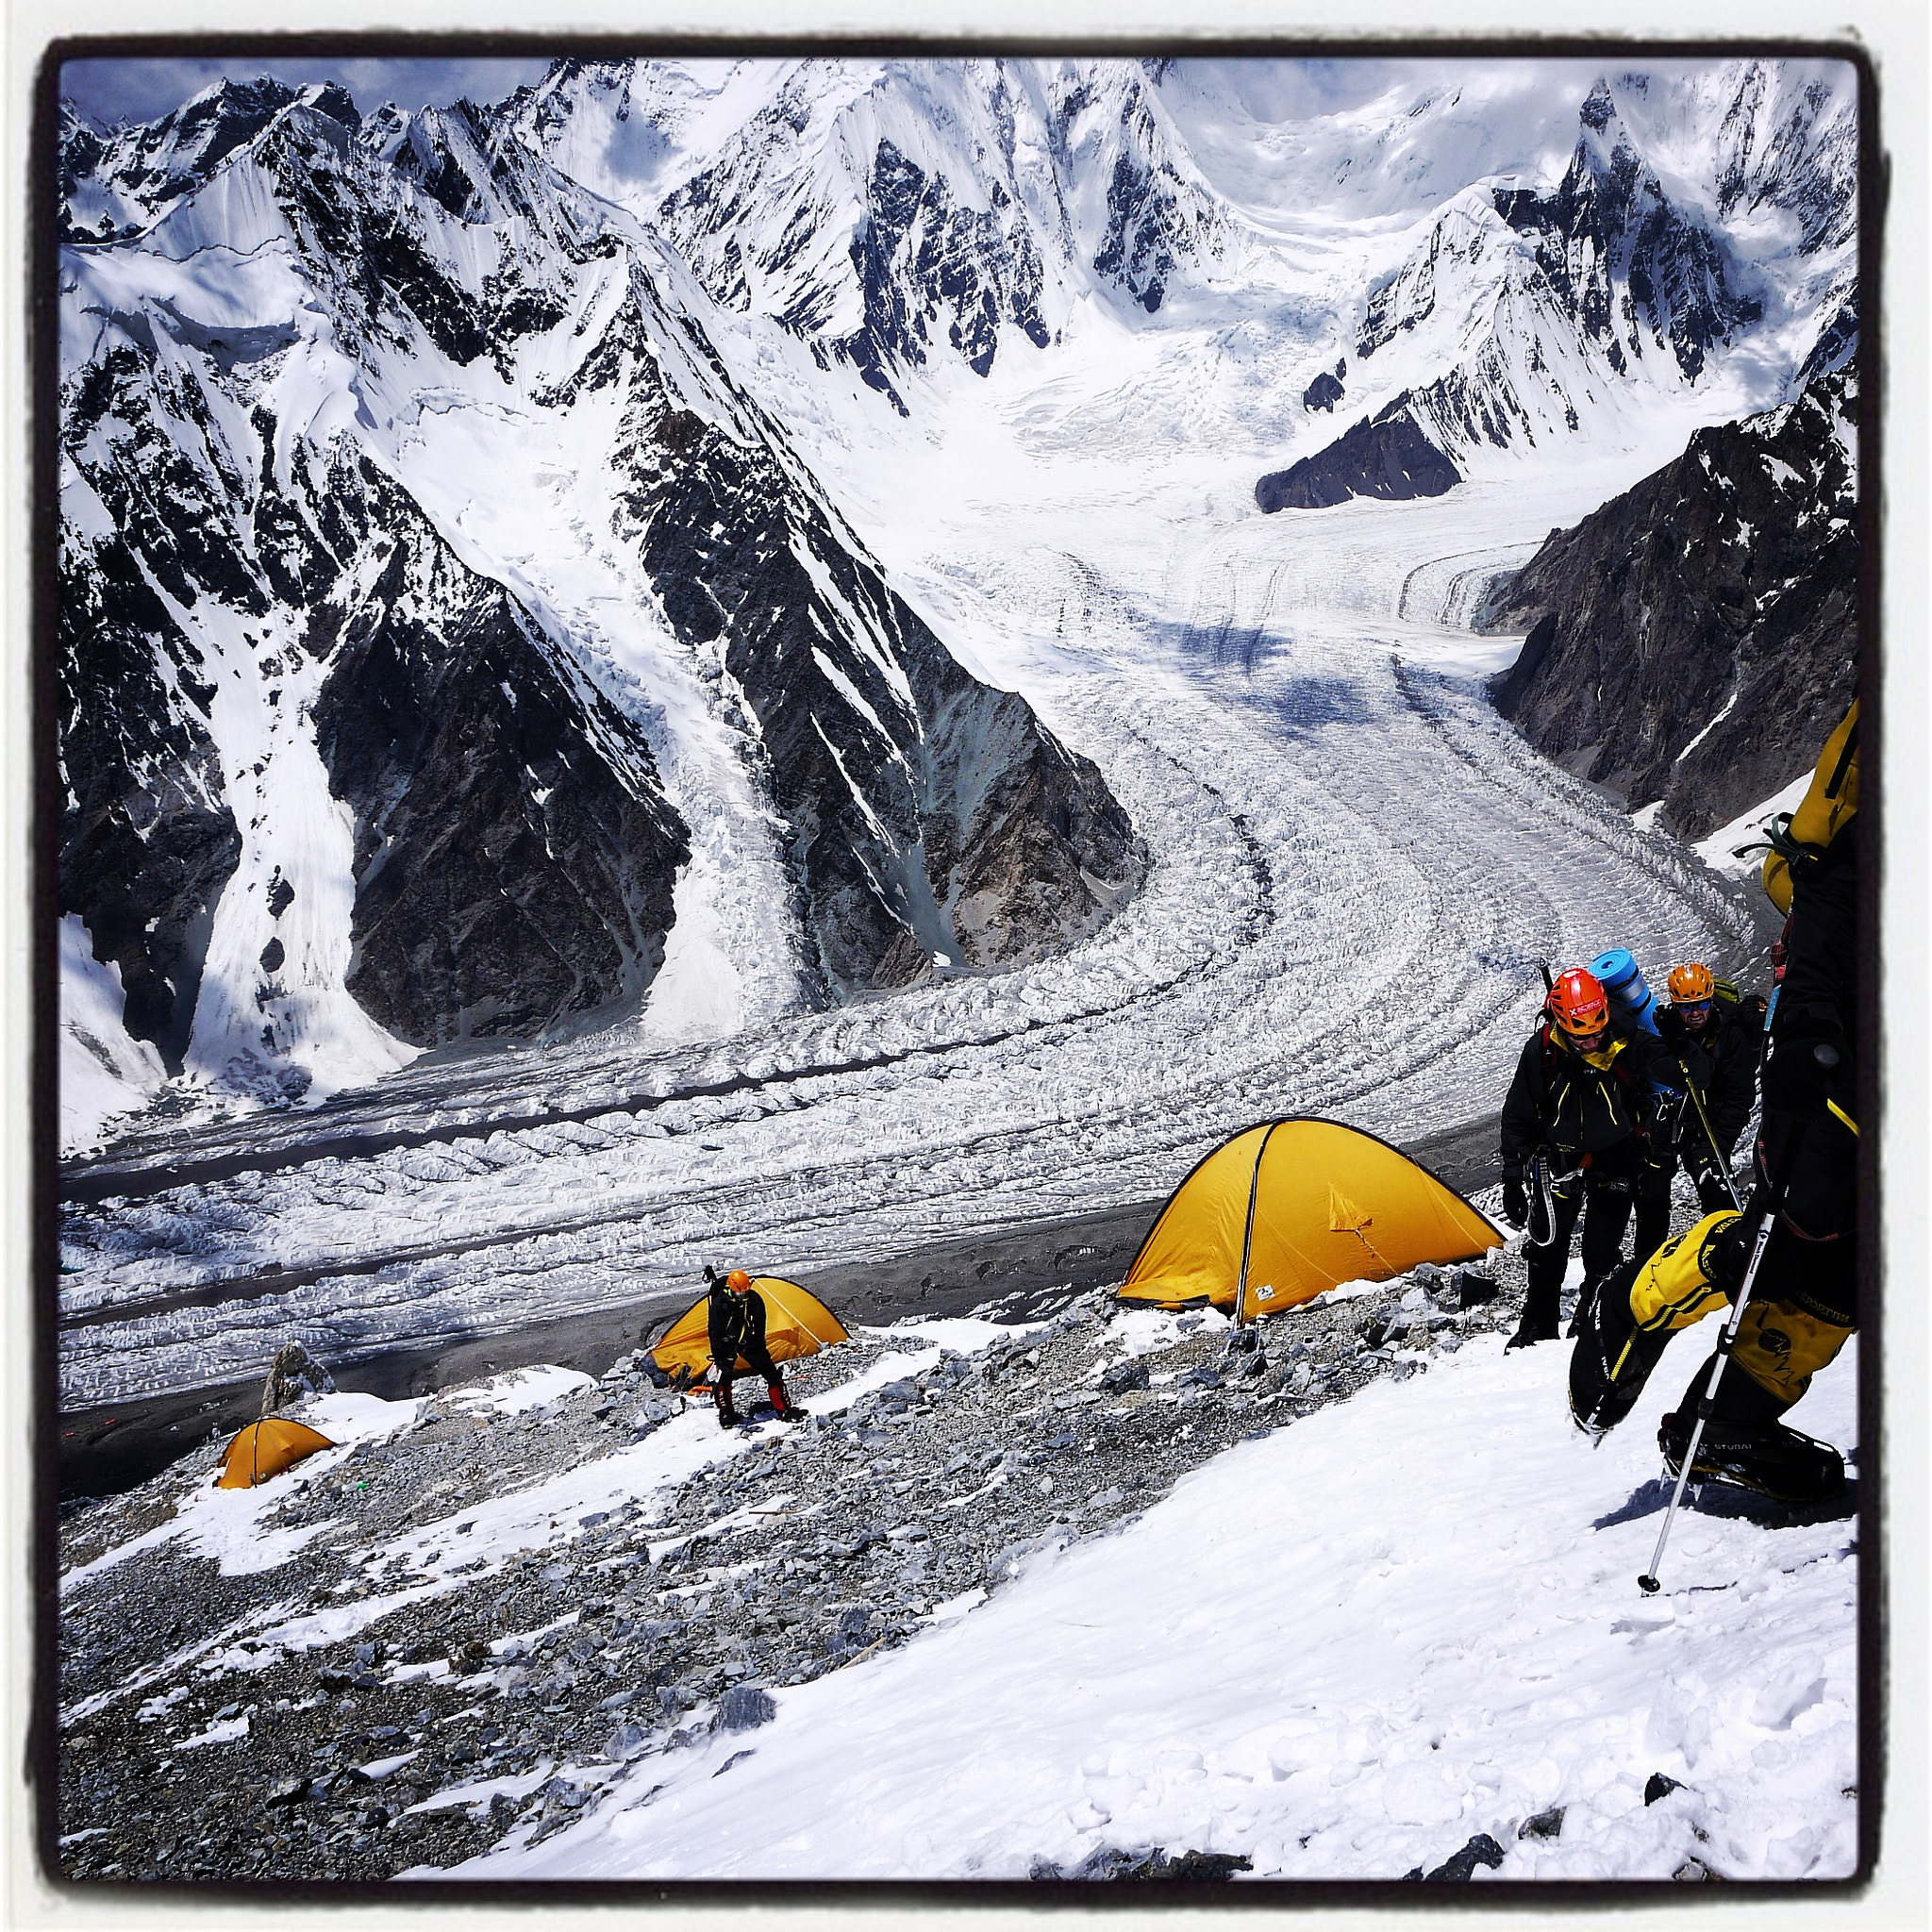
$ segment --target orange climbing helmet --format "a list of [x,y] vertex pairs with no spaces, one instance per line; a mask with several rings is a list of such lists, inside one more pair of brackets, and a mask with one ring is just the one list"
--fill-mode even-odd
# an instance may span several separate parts
[[1700,962],[1690,962],[1674,967],[1670,973],[1668,982],[1671,999],[1674,1005],[1693,1005],[1710,1002],[1714,992],[1713,976],[1707,967]]
[[1557,975],[1547,1000],[1548,1010],[1558,1028],[1574,1038],[1588,1038],[1602,1032],[1608,1023],[1608,1000],[1602,984],[1589,970],[1572,967]]
[[734,1293],[742,1294],[751,1289],[752,1280],[747,1272],[741,1269],[733,1269],[726,1277],[725,1286]]

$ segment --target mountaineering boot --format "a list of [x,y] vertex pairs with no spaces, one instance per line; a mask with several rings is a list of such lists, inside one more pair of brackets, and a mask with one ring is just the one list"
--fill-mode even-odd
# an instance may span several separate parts
[[1569,1371],[1569,1400],[1574,1422],[1590,1436],[1599,1437],[1628,1416],[1669,1339],[1670,1329],[1649,1334],[1638,1327],[1631,1307],[1631,1291],[1643,1265],[1634,1260],[1623,1263],[1579,1299],[1572,1332],[1575,1339]]
[[781,1381],[773,1381],[768,1385],[773,1407],[779,1421],[795,1424],[804,1420],[808,1413],[789,1395]]
[[1740,1284],[1743,1261],[1741,1217],[1727,1208],[1706,1218],[1644,1258],[1624,1261],[1599,1283],[1594,1293],[1579,1298],[1570,1374],[1570,1402],[1574,1421],[1586,1432],[1597,1438],[1628,1416],[1673,1333],[1723,1307]]
[[739,1420],[733,1402],[730,1382],[721,1381],[717,1386],[716,1399],[719,1422],[722,1428],[729,1430],[737,1426]]
[[[1841,1487],[1844,1477],[1843,1458],[1834,1447],[1774,1421],[1749,1423],[1716,1416],[1706,1424],[1690,1480],[1726,1482],[1789,1504],[1815,1503],[1828,1498]],[[1672,1478],[1680,1474],[1695,1418],[1694,1407],[1666,1414],[1659,1426],[1658,1443]]]
[[1523,1314],[1516,1331],[1506,1344],[1506,1352],[1540,1341],[1558,1340],[1560,1331],[1559,1290],[1555,1283],[1546,1285],[1532,1285],[1526,1292]]

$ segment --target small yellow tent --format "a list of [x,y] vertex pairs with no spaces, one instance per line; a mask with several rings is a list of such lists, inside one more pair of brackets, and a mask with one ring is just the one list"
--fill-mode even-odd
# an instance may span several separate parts
[[336,1446],[331,1440],[304,1424],[278,1417],[270,1417],[243,1427],[230,1442],[225,1453],[223,1472],[216,1486],[226,1489],[248,1488],[266,1481],[296,1462],[324,1448]]
[[[766,1345],[774,1363],[812,1356],[821,1349],[850,1339],[846,1330],[830,1309],[800,1285],[783,1278],[760,1275],[753,1279],[752,1290],[762,1297],[766,1310]],[[675,1322],[651,1353],[659,1369],[672,1374],[682,1365],[694,1380],[711,1366],[708,1319],[708,1294],[703,1294]],[[741,1355],[733,1374],[750,1374],[752,1366]]]
[[1427,1170],[1372,1135],[1322,1119],[1291,1118],[1248,1127],[1205,1158],[1171,1195],[1136,1257],[1119,1297],[1168,1307],[1211,1304],[1244,1321],[1299,1305],[1344,1281],[1391,1279],[1424,1261],[1445,1263],[1474,1258],[1505,1241],[1502,1232]]

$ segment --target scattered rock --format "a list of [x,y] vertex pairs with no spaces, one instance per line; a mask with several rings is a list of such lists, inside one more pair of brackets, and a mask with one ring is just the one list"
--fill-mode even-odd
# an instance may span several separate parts
[[1560,1836],[1566,1810],[1564,1806],[1554,1806],[1524,1820],[1517,1834],[1519,1840],[1533,1838],[1543,1840],[1554,1840]]
[[1423,1874],[1424,1882],[1468,1883],[1477,1866],[1492,1869],[1502,1866],[1505,1855],[1502,1848],[1490,1834],[1480,1833],[1472,1837],[1465,1845],[1441,1865]]
[[264,1417],[294,1406],[313,1396],[334,1392],[335,1386],[329,1374],[299,1342],[285,1343],[273,1357],[264,1384],[260,1412]]
[[776,1715],[775,1702],[767,1691],[755,1686],[740,1684],[725,1692],[719,1706],[718,1721],[721,1727],[730,1732],[740,1732],[758,1727],[773,1721]]
[[1643,1801],[1646,1807],[1654,1804],[1674,1790],[1686,1789],[1681,1783],[1661,1773],[1653,1773],[1646,1783],[1643,1795]]
[[1029,1878],[1039,1883],[1059,1880],[1120,1882],[1172,1880],[1201,1882],[1228,1881],[1237,1871],[1252,1870],[1252,1860],[1244,1856],[1188,1850],[1171,1857],[1161,1846],[1137,1853],[1106,1846],[1098,1848],[1070,1871],[1048,1860],[1037,1860],[1029,1870]]
[[[1371,1374],[1352,1354],[1362,1304],[1311,1305],[1235,1342],[1221,1321],[1184,1317],[1141,1356],[1123,1360],[1098,1298],[968,1357],[954,1353],[891,1383],[893,1401],[821,1413],[810,1429],[761,1440],[652,1496],[559,1514],[555,1545],[478,1558],[451,1518],[467,1506],[622,1453],[632,1436],[595,1418],[613,1392],[622,1416],[683,1407],[624,1374],[514,1413],[432,1403],[424,1423],[276,1495],[264,1527],[318,1531],[280,1566],[234,1575],[160,1546],[98,1571],[62,1602],[62,1701],[80,1702],[153,1669],[140,1697],[111,1702],[62,1741],[62,1871],[67,1877],[388,1878],[403,1868],[448,1867],[489,1848],[514,1824],[534,1840],[562,1829],[607,1788],[599,1777],[417,1812],[409,1808],[452,1785],[525,1778],[550,1764],[641,1763],[771,1722],[775,1687],[805,1682],[919,1634],[932,1604],[1017,1576],[1033,1556],[1110,1530],[1232,1443],[1354,1392]],[[166,1660],[291,1603],[317,1612],[363,1601],[372,1619],[333,1645],[282,1656],[245,1633],[246,1682]],[[212,1443],[139,1491],[61,1520],[62,1557],[74,1567],[162,1522],[215,1468]],[[926,1343],[886,1331],[793,1367],[802,1398]],[[171,1750],[242,1698],[253,1709],[248,1753],[188,1753],[186,1778],[156,1775]],[[1102,1859],[1131,1877],[1217,1877],[1226,1855],[1139,1849]],[[1520,1271],[1509,1257],[1498,1271],[1511,1291],[1458,1324],[1479,1334],[1513,1325]],[[383,1608],[380,1598],[435,1576],[442,1591]],[[1307,1376],[1293,1403],[1264,1391],[1301,1369]],[[144,1724],[135,1705],[175,1698]],[[1056,1411],[1049,1398],[1074,1391],[1083,1403]],[[809,1512],[770,1506],[806,1494]]]

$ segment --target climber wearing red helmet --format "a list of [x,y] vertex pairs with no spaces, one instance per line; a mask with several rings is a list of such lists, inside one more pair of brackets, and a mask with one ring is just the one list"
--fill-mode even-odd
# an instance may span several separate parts
[[746,1270],[735,1269],[722,1278],[708,1267],[706,1273],[708,1283],[708,1323],[720,1424],[728,1430],[739,1422],[732,1397],[733,1381],[740,1372],[762,1374],[769,1387],[772,1405],[779,1419],[790,1422],[802,1419],[806,1412],[789,1397],[766,1342],[766,1308]]
[[1560,1291],[1572,1236],[1581,1213],[1586,1290],[1617,1263],[1641,1159],[1641,1105],[1652,1071],[1675,1070],[1670,1056],[1654,1035],[1622,1026],[1600,982],[1588,969],[1571,968],[1556,976],[1535,1033],[1525,1044],[1501,1112],[1500,1135],[1505,1218],[1520,1228],[1531,1218],[1527,1184],[1534,1163],[1544,1162],[1549,1188],[1550,1224],[1534,1229],[1526,1252],[1528,1285],[1524,1314],[1511,1347],[1558,1337]]

